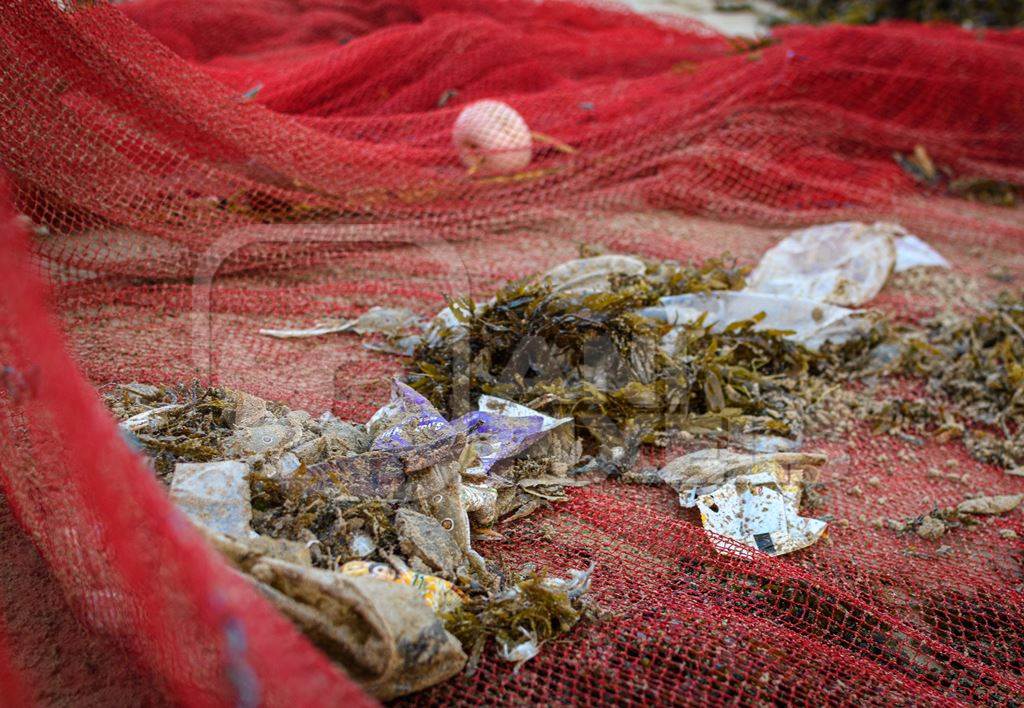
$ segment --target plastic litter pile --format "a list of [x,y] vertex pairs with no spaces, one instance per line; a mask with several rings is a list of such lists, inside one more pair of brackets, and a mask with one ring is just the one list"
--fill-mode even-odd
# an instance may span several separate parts
[[[813,504],[826,454],[798,452],[808,427],[806,383],[833,384],[870,370],[875,350],[888,347],[917,352],[916,339],[888,328],[881,314],[849,309],[875,298],[895,270],[950,266],[937,252],[896,225],[840,223],[796,232],[768,251],[746,282],[743,269],[715,261],[699,268],[606,254],[566,262],[534,278],[510,284],[485,304],[460,298],[426,322],[407,311],[376,307],[344,325],[262,331],[275,339],[379,334],[401,346],[372,348],[412,359],[409,382],[394,381],[390,401],[361,425],[342,421],[328,412],[317,418],[239,391],[126,384],[106,395],[130,442],[152,457],[155,472],[169,481],[171,498],[254,585],[369,692],[384,699],[409,694],[476,668],[491,636],[498,656],[519,665],[537,656],[544,642],[572,629],[582,619],[599,623],[600,610],[585,597],[595,566],[570,571],[567,578],[548,577],[531,562],[519,570],[489,564],[473,545],[503,542],[496,524],[514,522],[567,498],[565,490],[608,480],[666,484],[678,492],[682,508],[695,507],[717,553],[750,560],[750,548],[773,556],[793,553],[821,541],[829,523],[800,513]],[[1024,498],[1019,494],[969,497],[954,507],[886,525],[893,530],[933,540],[984,515],[1010,513]],[[636,470],[645,444],[666,447],[682,438],[698,448],[654,470]],[[870,396],[859,411],[866,418],[876,410]],[[403,587],[378,594],[381,583]]]

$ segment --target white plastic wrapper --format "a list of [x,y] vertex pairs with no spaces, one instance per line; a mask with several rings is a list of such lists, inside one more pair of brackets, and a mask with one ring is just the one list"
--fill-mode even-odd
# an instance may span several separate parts
[[[711,326],[712,331],[721,332],[731,323],[752,318],[762,313],[764,317],[754,328],[791,331],[790,337],[814,351],[827,341],[839,344],[868,330],[877,317],[869,313],[799,298],[745,291],[714,291],[706,293],[687,294],[662,298],[659,306],[645,308],[640,312],[645,316],[679,325],[690,324],[698,320],[702,314],[707,313],[705,324]],[[666,345],[671,346],[675,338],[671,332]]]
[[799,516],[802,474],[800,470],[788,471],[773,462],[754,467],[754,473],[734,478],[708,494],[698,497],[697,504],[705,530],[718,535],[710,535],[716,550],[725,555],[742,556],[733,545],[724,541],[724,537],[773,556],[787,554],[809,546],[819,540],[828,526],[825,521]]
[[583,294],[608,291],[611,284],[610,279],[615,275],[643,275],[647,268],[642,260],[629,256],[608,254],[594,257],[571,260],[561,264],[547,271],[542,278],[553,286],[554,290],[559,292]]
[[899,225],[884,223],[867,224],[855,222],[839,222],[796,231],[767,252],[748,279],[747,290],[845,306],[860,305],[874,298],[886,283],[895,266],[897,254],[895,240],[908,234]]
[[239,538],[251,537],[255,535],[250,526],[252,515],[250,499],[249,470],[247,465],[236,460],[204,463],[176,463],[170,489],[170,495],[175,504],[188,515],[191,520],[213,531]]
[[951,268],[950,263],[931,246],[911,233],[896,239],[896,260],[893,272],[902,272],[917,267],[928,267]]
[[787,452],[774,452],[755,454],[712,448],[693,452],[671,460],[658,471],[659,478],[678,492],[680,505],[685,508],[695,507],[699,497],[713,492],[734,478],[764,470],[768,464],[771,468],[800,470],[821,465],[828,461],[825,455],[811,453]]
[[425,325],[419,316],[404,308],[388,308],[376,306],[369,309],[358,318],[341,323],[294,329],[262,329],[258,331],[262,335],[280,339],[317,337],[331,334],[351,331],[357,334],[369,334],[378,333],[396,337],[403,332],[414,329],[420,329]]

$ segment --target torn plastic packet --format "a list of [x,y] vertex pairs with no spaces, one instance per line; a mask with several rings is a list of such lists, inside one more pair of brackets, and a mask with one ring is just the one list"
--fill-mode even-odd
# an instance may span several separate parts
[[[765,315],[753,328],[789,331],[788,337],[812,350],[818,349],[827,341],[839,344],[866,332],[877,319],[875,314],[800,298],[744,291],[716,291],[663,297],[659,305],[640,309],[641,315],[675,325],[687,325],[697,322],[703,313],[707,313],[706,322],[714,332],[721,332],[732,323]],[[672,346],[677,333],[669,332],[664,343],[668,347]]]
[[451,582],[437,576],[419,573],[408,570],[400,572],[385,564],[358,560],[345,563],[338,571],[343,575],[354,577],[366,576],[383,581],[409,586],[418,592],[435,613],[442,614],[455,610],[467,599],[464,593]]
[[802,478],[803,470],[822,465],[828,460],[825,455],[813,453],[777,452],[753,454],[722,449],[711,448],[690,453],[672,460],[658,471],[658,477],[678,493],[680,505],[685,508],[691,508],[697,505],[698,497],[711,493],[730,481],[740,476],[758,473],[770,464],[773,468],[799,470]]
[[371,450],[398,451],[449,432],[465,432],[469,443],[479,458],[478,464],[463,471],[465,475],[482,477],[487,475],[496,462],[516,456],[557,426],[570,422],[573,418],[552,418],[527,407],[504,399],[485,395],[480,397],[477,409],[449,423],[426,398],[404,383],[394,381],[391,401],[373,415],[366,427],[374,437]]
[[452,423],[456,426],[465,430],[479,458],[479,464],[464,471],[467,476],[485,476],[498,461],[514,457],[524,451],[551,430],[563,424],[571,422],[573,418],[553,418],[522,405],[500,398],[484,395],[479,398],[477,411],[469,412]]
[[406,449],[439,437],[451,429],[451,425],[425,397],[407,385],[397,380],[392,383],[391,400],[373,415],[367,423],[367,429],[373,439],[370,450],[397,451]]
[[788,471],[776,463],[768,462],[754,466],[755,473],[734,478],[708,494],[698,497],[697,502],[703,526],[709,535],[716,550],[724,555],[745,556],[721,536],[773,556],[786,554],[810,546],[818,540],[827,528],[827,522],[798,515],[802,491],[802,470]]
[[192,521],[212,531],[239,538],[256,536],[250,527],[252,516],[248,466],[238,460],[201,463],[176,463],[170,487],[171,499]]

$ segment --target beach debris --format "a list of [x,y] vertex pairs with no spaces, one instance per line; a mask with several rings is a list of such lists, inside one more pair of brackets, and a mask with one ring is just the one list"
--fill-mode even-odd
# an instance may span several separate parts
[[[751,322],[753,331],[762,331],[790,339],[813,351],[819,349],[827,342],[841,344],[859,336],[864,336],[879,319],[873,313],[849,309],[812,300],[777,294],[768,294],[746,291],[718,291],[663,297],[657,306],[646,308],[640,311],[644,316],[676,326],[683,325],[708,326],[713,333],[723,333],[738,323]],[[665,341],[665,346],[671,349],[678,336],[678,331],[671,331]]]
[[[805,348],[772,330],[759,329],[753,319],[714,329],[696,318],[675,326],[646,315],[665,296],[742,288],[744,269],[711,260],[699,268],[667,262],[649,262],[643,275],[610,274],[610,291],[586,293],[557,291],[543,278],[512,283],[482,305],[466,298],[450,300],[448,310],[455,326],[439,322],[425,338],[410,363],[409,384],[452,418],[463,415],[480,395],[493,396],[524,405],[551,418],[573,418],[573,423],[554,429],[535,446],[545,447],[558,439],[562,456],[572,464],[589,455],[589,477],[616,473],[621,466],[611,460],[628,461],[638,446],[681,431],[740,430],[750,433],[792,434],[790,423],[781,379],[785,373],[806,369],[811,356]],[[675,329],[671,347],[663,347],[665,336]],[[552,470],[559,476],[571,476],[568,469]],[[541,476],[529,471],[524,477]]]
[[175,466],[170,488],[171,500],[194,522],[214,531],[236,537],[246,537],[253,534],[250,525],[252,514],[250,499],[249,470],[244,463],[235,461],[200,463],[180,463]]
[[672,460],[658,471],[659,478],[678,493],[680,505],[685,508],[691,508],[697,505],[699,497],[711,493],[731,480],[741,476],[757,474],[767,470],[774,471],[778,469],[800,472],[802,481],[806,477],[808,481],[817,476],[809,471],[827,463],[826,455],[811,453],[776,452],[756,454],[713,448],[692,452]]
[[605,254],[566,262],[549,270],[541,276],[540,280],[551,286],[553,292],[571,293],[575,294],[605,292],[609,290],[614,276],[641,276],[646,272],[647,266],[641,259],[630,256],[614,254]]
[[[487,639],[493,638],[497,644],[499,657],[519,665],[536,656],[544,642],[571,628],[583,617],[595,613],[585,598],[594,569],[593,563],[587,570],[571,570],[566,578],[548,577],[529,566],[504,589],[491,593],[487,598],[472,598],[444,616],[445,627],[461,640],[464,647],[470,647],[470,657],[478,657]],[[470,659],[469,672],[475,671],[474,659]]]
[[473,523],[474,530],[493,525],[498,519],[497,501],[499,492],[493,486],[470,484],[463,480],[461,491],[464,507]]
[[856,306],[871,300],[882,289],[892,272],[896,259],[895,238],[907,232],[895,224],[846,222],[837,222],[796,231],[767,252],[748,278],[747,289],[755,292],[772,294],[843,306]]
[[730,479],[710,493],[698,496],[696,501],[702,523],[717,551],[725,555],[744,556],[733,542],[773,555],[783,555],[802,549],[815,543],[827,529],[827,522],[800,516],[799,511],[804,482],[802,469],[786,469],[780,464],[770,461],[753,465],[750,473]]
[[294,339],[318,337],[330,334],[349,332],[362,335],[373,334],[382,334],[390,338],[398,338],[414,330],[422,329],[423,324],[422,317],[404,308],[393,308],[374,306],[358,317],[344,322],[323,324],[307,328],[281,329],[266,328],[259,330],[259,334],[279,339]]
[[342,665],[348,675],[375,697],[384,700],[414,692],[448,679],[463,668],[466,657],[458,640],[447,632],[422,592],[410,584],[377,578],[372,574],[353,574],[306,567],[254,552],[250,547],[223,536],[211,535],[211,541],[287,617],[330,657]]
[[876,297],[892,274],[918,267],[934,267],[949,268],[950,264],[932,247],[897,224],[886,223],[838,222],[795,231],[765,254],[749,276],[746,289],[753,292],[780,295],[848,307],[861,305]]
[[1001,207],[1014,207],[1024,190],[1021,184],[994,178],[967,174],[957,175],[952,167],[945,165],[937,166],[923,145],[917,144],[909,156],[895,151],[893,158],[908,175],[917,182],[932,189],[944,188],[948,195]]
[[[925,379],[926,390],[932,400],[922,401],[908,411],[911,424],[922,430],[930,430],[939,425],[938,435],[948,430],[948,436],[961,436],[970,453],[977,459],[1010,468],[1024,464],[1024,427],[1018,424],[1024,417],[1024,299],[1007,293],[997,297],[985,309],[969,317],[941,315],[924,322],[921,330],[904,338],[904,345],[896,369],[901,374]],[[937,421],[937,412],[944,409],[947,413]]]
[[464,560],[464,555],[462,550],[452,537],[437,520],[408,508],[398,509],[395,523],[399,538],[399,544],[402,551],[408,559],[419,559],[430,571],[437,571],[449,576],[454,574],[456,569]]
[[906,532],[910,531],[927,540],[936,540],[953,529],[976,526],[979,522],[976,516],[1005,514],[1017,508],[1024,499],[1024,494],[1007,494],[988,496],[981,495],[970,497],[953,507],[941,508],[936,507],[926,514],[908,518],[902,521],[888,520],[885,525],[898,532]]
[[180,404],[166,404],[168,405],[159,406],[146,410],[120,422],[120,426],[127,430],[132,432],[143,429],[147,426],[156,418],[163,414],[178,410],[184,407]]
[[427,605],[436,613],[440,615],[454,610],[467,600],[467,596],[448,580],[436,576],[414,572],[410,570],[399,571],[387,564],[362,561],[350,561],[340,568],[339,573],[352,577],[360,577],[365,576],[411,587],[419,593]]
[[550,431],[573,421],[571,417],[554,418],[517,403],[493,396],[483,395],[478,400],[478,410],[467,413],[452,423],[457,427],[466,430],[471,444],[478,458],[478,464],[463,471],[466,476],[486,476],[499,461],[517,456],[543,437]]
[[908,233],[895,239],[896,253],[896,259],[893,270],[895,274],[919,267],[935,267],[947,269],[951,267],[949,262],[931,246],[916,236]]

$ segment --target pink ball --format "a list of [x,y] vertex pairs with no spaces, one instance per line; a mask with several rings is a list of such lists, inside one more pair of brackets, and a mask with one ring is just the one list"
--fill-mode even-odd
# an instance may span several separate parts
[[463,163],[480,175],[500,175],[521,171],[529,165],[532,155],[532,141],[530,129],[520,114],[507,104],[492,100],[482,100],[465,107],[456,120],[453,130],[453,141]]

